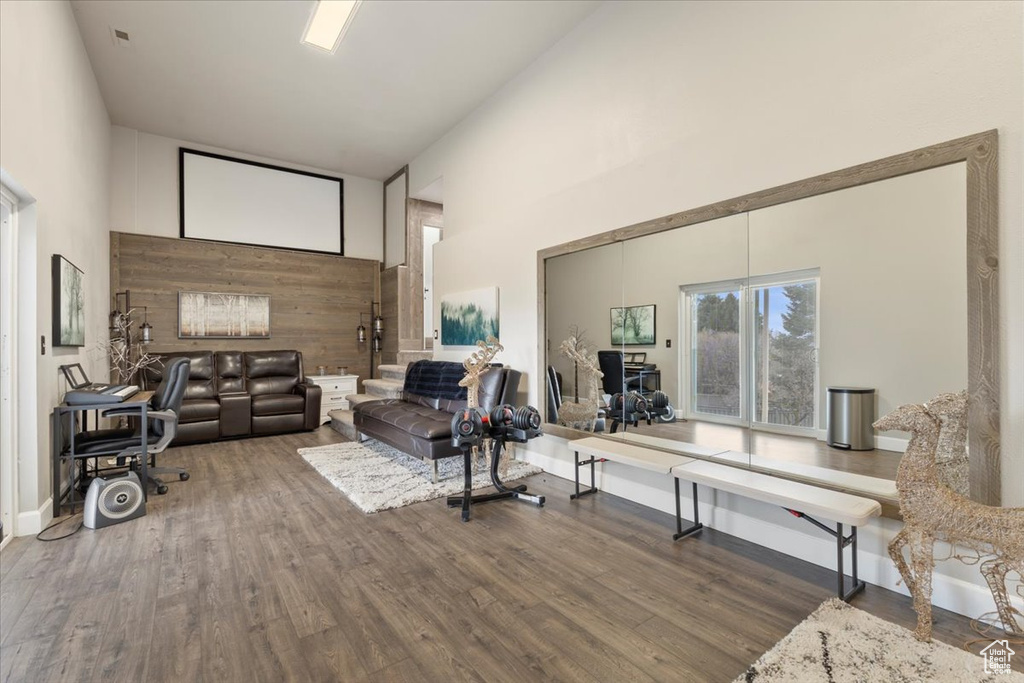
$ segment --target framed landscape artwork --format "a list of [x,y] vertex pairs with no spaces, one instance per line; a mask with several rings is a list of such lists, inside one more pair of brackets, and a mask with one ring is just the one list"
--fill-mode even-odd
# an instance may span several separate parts
[[64,346],[81,347],[85,345],[84,284],[84,273],[61,255],[55,253],[52,257],[52,290],[53,346]]
[[270,295],[263,295],[178,291],[178,338],[270,339]]
[[656,304],[615,308],[610,308],[611,336],[611,345],[655,345],[656,331]]
[[475,346],[478,340],[485,340],[489,334],[499,338],[498,287],[491,287],[475,290],[444,295],[441,302],[441,346]]

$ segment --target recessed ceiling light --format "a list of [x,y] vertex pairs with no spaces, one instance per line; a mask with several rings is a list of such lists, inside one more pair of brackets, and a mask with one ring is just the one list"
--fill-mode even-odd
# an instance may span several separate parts
[[301,42],[329,52],[334,53],[352,22],[362,0],[318,0]]

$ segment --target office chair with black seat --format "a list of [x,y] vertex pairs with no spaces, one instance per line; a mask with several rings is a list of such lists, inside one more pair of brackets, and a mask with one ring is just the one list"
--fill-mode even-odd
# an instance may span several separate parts
[[624,356],[623,351],[615,350],[599,350],[597,354],[600,368],[603,374],[602,381],[603,392],[610,395],[623,394],[641,390],[640,377],[636,376],[626,378]]
[[[147,404],[128,405],[104,411],[103,417],[142,417],[142,406],[146,405],[146,429],[145,448],[147,463],[145,470],[147,480],[155,485],[158,495],[168,491],[166,484],[157,475],[176,474],[182,482],[189,478],[189,473],[182,467],[156,467],[156,456],[164,452],[176,434],[179,415],[189,376],[189,358],[177,358],[170,363],[163,373],[163,379]],[[134,428],[122,429],[101,429],[81,433],[76,439],[75,450],[77,454],[116,455],[119,466],[131,458],[139,459],[144,449],[141,424]]]

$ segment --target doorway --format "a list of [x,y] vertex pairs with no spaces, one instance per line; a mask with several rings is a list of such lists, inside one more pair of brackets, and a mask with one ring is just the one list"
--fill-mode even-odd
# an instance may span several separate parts
[[424,348],[431,348],[433,341],[433,264],[433,258],[434,246],[442,239],[442,228],[424,225],[422,230],[423,236],[423,328]]
[[15,269],[17,248],[16,238],[17,204],[15,196],[0,184],[0,548],[13,536],[16,487],[14,409],[14,362]]

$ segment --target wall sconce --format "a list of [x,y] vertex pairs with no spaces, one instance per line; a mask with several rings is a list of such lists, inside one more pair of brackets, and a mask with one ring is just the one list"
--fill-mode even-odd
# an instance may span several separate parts
[[152,327],[148,322],[148,312],[146,307],[142,307],[144,319],[144,322],[140,326],[141,336],[139,341],[143,344],[148,344],[152,342]]
[[382,339],[384,328],[384,323],[383,318],[378,314],[374,316],[372,325],[373,331],[372,342],[373,351],[379,353],[382,349]]
[[360,323],[357,329],[357,342],[361,344],[366,342],[366,328],[362,323],[364,314],[361,311],[360,316]]

